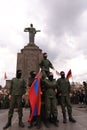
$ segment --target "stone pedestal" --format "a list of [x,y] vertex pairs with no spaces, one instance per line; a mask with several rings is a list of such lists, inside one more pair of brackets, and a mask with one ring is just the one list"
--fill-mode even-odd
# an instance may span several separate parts
[[26,45],[23,49],[22,48],[20,53],[17,53],[17,69],[18,69],[22,70],[23,76],[23,77],[27,83],[28,80],[30,71],[35,70],[37,73],[39,70],[39,64],[41,60],[42,56],[42,51],[43,50],[39,49],[39,47],[34,44],[28,44],[27,47]]

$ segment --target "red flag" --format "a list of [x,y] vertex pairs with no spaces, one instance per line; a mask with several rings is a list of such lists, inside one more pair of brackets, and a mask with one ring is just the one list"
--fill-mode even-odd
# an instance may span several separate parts
[[31,121],[33,117],[33,116],[40,115],[41,105],[41,94],[40,81],[40,75],[37,75],[33,83],[32,84],[28,93],[28,96],[30,104],[32,110],[28,121]]
[[7,77],[6,72],[5,71],[4,78],[6,81]]
[[68,79],[72,77],[72,74],[71,69],[70,69],[67,74],[66,78]]

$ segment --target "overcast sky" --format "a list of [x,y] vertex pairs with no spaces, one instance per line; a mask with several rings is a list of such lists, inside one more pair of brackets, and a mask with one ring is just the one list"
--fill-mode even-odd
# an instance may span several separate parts
[[35,41],[36,45],[38,45],[42,50],[47,52],[48,53],[48,57],[59,72],[63,70],[66,74],[71,68],[73,76],[73,81],[77,81],[77,82],[85,80],[87,81],[87,0],[0,0],[0,84],[5,85],[4,76],[5,71],[9,80],[10,79],[15,75],[16,70],[17,54],[23,47],[27,45],[28,41],[28,33],[25,33],[24,30],[25,27],[29,27],[32,22],[33,24],[36,29],[40,29],[41,31],[36,34]]

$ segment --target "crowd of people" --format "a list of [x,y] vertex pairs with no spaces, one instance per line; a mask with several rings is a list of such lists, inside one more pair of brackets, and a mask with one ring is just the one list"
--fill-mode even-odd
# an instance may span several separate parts
[[[87,87],[86,82],[83,82],[84,87],[83,88],[84,91],[83,91],[79,89],[78,91],[74,89],[73,91],[71,88],[71,86],[69,81],[65,76],[65,72],[63,71],[60,72],[60,78],[56,79],[54,79],[54,76],[52,72],[50,72],[50,68],[54,69],[54,67],[51,62],[47,59],[47,53],[43,53],[43,58],[40,64],[39,65],[41,69],[41,78],[40,82],[41,90],[41,111],[40,115],[34,116],[33,117],[31,121],[29,121],[28,128],[32,128],[34,124],[35,125],[36,125],[38,129],[41,127],[41,122],[43,121],[46,127],[48,128],[50,127],[50,123],[53,123],[57,128],[59,124],[58,111],[57,105],[60,104],[61,106],[62,113],[63,117],[63,123],[67,123],[66,112],[66,106],[67,108],[69,120],[70,122],[75,123],[76,121],[73,117],[72,112],[72,108],[71,103],[77,103],[81,102],[82,103],[83,101],[86,102],[86,85]],[[23,114],[23,102],[25,97],[26,89],[26,84],[23,78],[22,77],[22,72],[21,70],[17,70],[17,72],[16,77],[12,79],[10,88],[8,96],[9,101],[10,100],[8,116],[8,120],[6,124],[3,128],[4,129],[6,129],[11,126],[11,124],[15,106],[17,103],[19,121],[19,125],[20,127],[24,127],[24,124],[22,120]],[[35,79],[37,72],[32,70],[30,73],[28,88],[30,88],[32,84]],[[31,105],[30,108],[30,115],[32,111]],[[0,99],[0,104],[2,104],[2,99]],[[25,107],[28,106],[25,101]],[[85,90],[85,93],[82,92],[84,92]],[[83,95],[84,93],[84,97]]]
[[8,95],[9,97],[9,91],[6,89],[1,89],[0,92],[0,109],[5,109],[9,108],[9,100]]
[[[83,107],[87,105],[87,90],[85,90],[84,85],[81,87],[77,87],[73,89],[72,87],[72,96],[70,98],[71,104],[79,104]],[[9,90],[8,90],[4,88],[0,89],[0,109],[8,109],[9,107]],[[26,99],[22,100],[22,107],[27,108],[29,108],[29,104],[28,100],[27,95],[28,88],[27,88],[25,96],[25,98]],[[57,96],[56,94],[58,105],[60,105],[60,101],[61,95],[58,94]],[[15,107],[16,109],[16,106]]]

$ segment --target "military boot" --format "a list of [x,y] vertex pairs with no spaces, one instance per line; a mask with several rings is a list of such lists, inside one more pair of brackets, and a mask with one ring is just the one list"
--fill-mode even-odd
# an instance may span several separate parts
[[11,118],[8,118],[8,122],[7,123],[3,128],[4,130],[10,127],[11,125]]
[[76,123],[76,121],[73,117],[69,117],[69,121],[73,123]]
[[69,121],[73,123],[77,122],[76,121],[72,116],[72,114],[70,113],[68,113],[69,117]]
[[49,119],[45,120],[45,126],[48,128],[50,128]]
[[54,124],[57,128],[59,125],[58,124],[57,117],[54,117]]
[[33,123],[31,122],[29,122],[28,128],[32,128],[33,127]]
[[41,119],[39,115],[37,118],[37,124],[36,128],[39,129],[41,128]]
[[36,127],[38,129],[42,128],[41,127],[41,122],[39,122]]
[[22,118],[19,118],[19,125],[20,127],[24,127],[25,126],[23,122],[22,123]]
[[63,113],[63,123],[67,123],[66,114],[67,113]]

